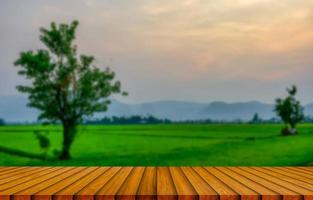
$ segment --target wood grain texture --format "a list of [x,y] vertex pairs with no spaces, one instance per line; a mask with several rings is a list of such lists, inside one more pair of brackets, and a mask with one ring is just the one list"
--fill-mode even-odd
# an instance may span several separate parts
[[0,167],[0,200],[313,200],[313,167]]

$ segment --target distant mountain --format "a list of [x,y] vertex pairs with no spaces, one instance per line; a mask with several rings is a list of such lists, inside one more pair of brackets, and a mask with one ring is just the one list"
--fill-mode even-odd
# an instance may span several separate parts
[[308,115],[313,116],[313,103],[309,103],[311,104],[307,104],[305,107],[305,110],[304,111],[306,115]]
[[[250,120],[255,113],[258,113],[261,118],[268,119],[273,117],[276,115],[273,111],[274,105],[263,103],[255,101],[234,103],[217,102],[207,103],[198,103],[178,101],[160,101],[137,104],[128,104],[113,100],[111,105],[106,113],[99,113],[95,115],[95,118],[99,118],[105,116],[113,116],[150,115],[160,118],[167,118],[173,120],[194,120],[203,119],[226,120],[234,120],[238,119],[245,120]],[[23,96],[0,96],[0,118],[4,118],[7,122],[35,122],[39,111],[27,107],[27,98]],[[305,106],[305,115],[313,115],[313,103],[312,103]]]

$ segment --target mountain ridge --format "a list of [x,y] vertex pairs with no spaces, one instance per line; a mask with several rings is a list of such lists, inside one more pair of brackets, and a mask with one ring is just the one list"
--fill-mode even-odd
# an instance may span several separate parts
[[[116,100],[112,100],[112,103],[109,107],[108,111],[104,113],[96,113],[92,118],[100,118],[106,116],[108,117],[113,116],[120,116],[143,115],[145,116],[152,115],[158,118],[165,118],[177,121],[186,120],[196,120],[207,119],[231,121],[240,119],[245,121],[250,120],[255,113],[258,113],[261,118],[268,119],[275,117],[274,108],[273,104],[258,102],[260,101],[233,102],[213,101],[209,103],[202,103],[186,101],[168,100],[164,100],[152,102],[147,102],[134,104],[124,103]],[[10,96],[0,96],[0,118],[4,119],[8,122],[14,122],[18,123],[27,122],[33,122],[37,120],[38,111],[27,107],[27,96],[12,95]],[[305,114],[313,116],[313,103],[305,104]]]

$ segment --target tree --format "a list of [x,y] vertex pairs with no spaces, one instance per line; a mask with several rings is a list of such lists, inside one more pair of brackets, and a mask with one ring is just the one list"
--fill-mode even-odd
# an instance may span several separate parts
[[6,125],[5,124],[5,120],[1,118],[0,119],[0,126]]
[[285,126],[282,131],[282,134],[284,135],[297,134],[296,125],[304,119],[303,108],[298,100],[296,100],[295,96],[297,92],[297,90],[296,86],[292,86],[291,89],[287,88],[288,96],[283,99],[279,98],[276,99],[275,111],[285,124]]
[[251,119],[250,123],[255,124],[260,123],[262,121],[259,116],[258,113],[255,113],[252,119]]
[[30,80],[31,84],[16,86],[19,91],[28,94],[28,106],[36,108],[40,111],[39,120],[44,120],[47,122],[61,122],[63,129],[63,145],[60,153],[59,158],[65,160],[70,158],[70,148],[77,132],[77,124],[81,123],[84,117],[93,115],[94,112],[101,112],[106,111],[110,102],[108,99],[113,93],[120,93],[126,96],[126,93],[121,91],[121,83],[115,80],[115,73],[108,68],[105,70],[101,70],[94,65],[94,57],[87,55],[77,55],[77,47],[74,43],[75,35],[78,24],[78,21],[74,21],[70,24],[56,24],[52,22],[49,28],[40,28],[40,39],[46,48],[37,50],[36,52],[32,51],[22,52],[14,64],[19,67],[18,73]]

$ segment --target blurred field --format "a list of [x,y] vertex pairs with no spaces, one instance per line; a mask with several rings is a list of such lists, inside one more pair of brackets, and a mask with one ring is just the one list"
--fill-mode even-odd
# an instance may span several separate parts
[[[228,166],[232,165],[241,166],[285,166],[306,165],[313,161],[313,124],[305,124],[299,125],[299,135],[295,136],[283,137],[279,135],[281,125],[277,125],[225,124],[203,125],[178,125],[134,125],[112,126],[83,126],[79,127],[79,132],[72,148],[72,160],[68,161],[43,161],[9,155],[0,152],[0,165],[62,165],[70,166],[81,165],[88,166],[92,165],[101,166],[132,165],[137,166],[144,165],[165,166],[169,165],[200,166]],[[47,130],[52,144],[50,154],[52,155],[53,149],[60,149],[61,145],[61,126],[4,126],[0,128],[0,146],[13,148],[37,154],[41,152],[38,143],[33,132],[39,129]]]

